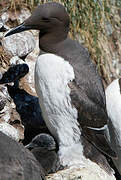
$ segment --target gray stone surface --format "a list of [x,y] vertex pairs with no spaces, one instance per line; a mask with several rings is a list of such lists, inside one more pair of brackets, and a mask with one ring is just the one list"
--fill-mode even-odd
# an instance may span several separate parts
[[31,32],[24,32],[16,34],[15,34],[11,36],[4,38],[3,37],[2,44],[3,48],[9,53],[13,56],[23,57],[27,55],[31,52],[32,52],[35,47],[35,40]]
[[73,166],[70,167],[63,170],[57,172],[57,173],[49,175],[47,178],[47,180],[115,180],[117,179],[113,176],[115,175],[110,175],[108,174],[96,164],[92,162],[90,164],[88,160],[87,161],[87,166],[85,167],[80,167],[79,165]]

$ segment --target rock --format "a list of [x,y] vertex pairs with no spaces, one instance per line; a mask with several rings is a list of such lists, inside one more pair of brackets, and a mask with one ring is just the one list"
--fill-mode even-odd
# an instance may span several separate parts
[[31,32],[21,32],[23,33],[18,33],[8,37],[4,38],[3,37],[2,43],[3,47],[7,52],[13,56],[23,57],[27,56],[30,52],[32,52],[35,47],[35,40]]
[[0,39],[2,39],[4,35],[4,33],[2,32],[0,32]]
[[105,25],[107,35],[109,36],[113,33],[113,29],[112,26],[108,21]]
[[0,31],[3,26],[4,25],[2,21],[0,19]]
[[[16,111],[16,107],[12,99],[9,95],[8,93],[7,86],[3,84],[0,84],[0,123],[5,123],[5,127],[6,126],[7,126],[6,124],[11,127],[13,126],[15,130],[13,131],[17,130],[17,131],[19,135],[19,139],[23,139],[24,137],[24,128],[21,123],[21,120],[19,115]],[[8,125],[11,124],[12,126]]]
[[1,79],[3,75],[2,74],[0,71],[0,79]]
[[20,15],[18,17],[18,21],[19,23],[23,23],[31,14],[29,9],[25,8],[22,8],[20,12]]
[[21,83],[22,87],[29,93],[36,96],[35,86],[33,85],[35,85],[34,78],[34,74],[35,64],[38,57],[39,51],[40,53],[39,45],[38,36],[38,32],[36,31],[34,31],[32,32],[36,40],[36,46],[34,50],[28,55],[26,59],[26,63],[28,64],[29,68],[29,72],[26,76]]
[[19,141],[19,134],[17,130],[18,129],[16,129],[12,126],[9,124],[5,122],[1,122],[3,123],[0,123],[0,131],[4,132],[3,133],[7,135],[13,139],[17,141]]
[[11,98],[8,93],[7,88],[5,85],[1,85],[0,83],[0,96],[6,99],[6,100],[10,102],[11,100]]
[[[30,92],[32,95],[36,95],[35,87],[34,78],[34,74],[35,64],[37,57],[33,56],[35,55],[33,53],[31,57],[29,54],[29,59],[27,56],[26,63],[28,64],[29,68],[29,73],[28,73],[23,81],[23,84],[25,80],[26,84],[26,88],[24,84],[24,89],[28,91],[26,92]],[[28,90],[27,88],[28,85]]]
[[6,12],[2,14],[1,18],[3,23],[5,24],[9,19],[9,14]]
[[73,166],[70,167],[63,170],[57,172],[57,173],[49,175],[47,178],[47,180],[116,180],[115,176],[111,174],[110,175],[102,169],[95,163],[91,162],[89,165],[88,162],[86,167],[80,167],[79,165]]
[[25,63],[22,59],[17,56],[15,56],[11,58],[10,61],[10,65],[14,65],[21,64]]
[[0,21],[0,32],[4,32],[10,29],[9,28],[6,24],[5,25],[6,21],[8,21],[7,17],[6,17],[3,15],[7,13],[5,13],[1,16]]
[[10,64],[9,61],[11,57],[11,55],[10,55],[4,50],[2,46],[0,46],[0,72],[2,72],[6,70]]
[[13,118],[11,115],[11,118],[10,125],[16,129],[18,131],[19,135],[19,140],[23,140],[24,138],[24,127],[21,123],[20,118],[15,119],[16,115],[16,114],[19,115],[14,111],[13,112]]
[[0,111],[4,109],[6,102],[5,98],[4,98],[0,96]]

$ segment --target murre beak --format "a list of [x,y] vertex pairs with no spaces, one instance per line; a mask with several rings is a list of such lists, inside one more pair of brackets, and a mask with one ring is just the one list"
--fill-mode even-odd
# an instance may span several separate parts
[[23,23],[18,26],[14,28],[13,28],[6,33],[5,36],[6,37],[16,33],[18,33],[28,30],[32,29],[31,28],[30,26],[27,26]]

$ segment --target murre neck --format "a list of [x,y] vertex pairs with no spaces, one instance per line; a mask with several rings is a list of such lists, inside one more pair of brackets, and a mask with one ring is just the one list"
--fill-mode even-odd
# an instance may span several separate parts
[[41,50],[46,51],[47,48],[48,50],[49,52],[49,49],[55,46],[56,47],[58,43],[60,43],[64,41],[67,37],[68,31],[67,29],[63,30],[62,29],[64,28],[60,27],[56,29],[56,32],[55,30],[51,32],[45,33],[44,31],[40,31],[39,34],[39,46]]

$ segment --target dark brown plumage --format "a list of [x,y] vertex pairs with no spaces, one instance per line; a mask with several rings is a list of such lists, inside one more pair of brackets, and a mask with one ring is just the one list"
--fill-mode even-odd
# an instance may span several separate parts
[[23,145],[19,144],[15,141],[10,138],[6,135],[1,132],[0,133],[0,180],[24,180],[44,180],[46,179],[44,173],[44,172],[41,166],[35,158],[32,153],[27,150]]

